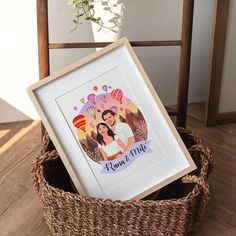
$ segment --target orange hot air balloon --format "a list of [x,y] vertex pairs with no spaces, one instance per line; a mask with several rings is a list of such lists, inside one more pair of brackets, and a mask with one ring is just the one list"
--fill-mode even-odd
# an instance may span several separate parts
[[75,127],[80,129],[85,132],[86,128],[85,130],[86,124],[86,119],[84,115],[80,115],[76,116],[73,120],[73,123]]
[[121,89],[116,89],[112,91],[111,94],[112,98],[115,100],[119,101],[121,105],[122,103],[123,93]]

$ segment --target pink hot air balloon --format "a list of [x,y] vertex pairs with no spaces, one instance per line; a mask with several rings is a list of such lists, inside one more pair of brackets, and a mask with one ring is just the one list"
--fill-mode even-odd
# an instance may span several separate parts
[[111,94],[112,98],[115,100],[119,101],[121,105],[122,103],[123,93],[121,89],[116,89],[112,91]]
[[91,103],[96,104],[96,95],[94,94],[90,94],[89,96],[88,94],[88,98],[87,96],[88,101],[93,102]]
[[96,119],[96,114],[97,110],[96,107],[92,106],[91,106],[87,108],[87,112],[95,119]]

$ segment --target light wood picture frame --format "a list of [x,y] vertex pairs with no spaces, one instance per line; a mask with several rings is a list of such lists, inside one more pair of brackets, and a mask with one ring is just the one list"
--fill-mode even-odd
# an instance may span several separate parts
[[[220,111],[220,104],[222,99],[223,93],[222,87],[224,71],[226,66],[225,57],[226,47],[234,47],[234,45],[227,45],[227,36],[229,28],[229,22],[234,28],[233,22],[231,23],[229,18],[230,4],[235,3],[234,1],[226,0],[215,0],[215,6],[214,10],[213,23],[212,42],[210,54],[209,82],[208,89],[208,94],[206,108],[206,114],[205,123],[209,126],[216,125],[233,122],[236,122],[236,111]],[[231,102],[233,102],[233,93]]]
[[134,199],[140,199],[197,168],[152,85],[127,39],[123,38],[117,41],[64,69],[36,83],[28,88],[28,92],[70,176],[76,188],[81,195],[87,195],[92,197],[123,200]]

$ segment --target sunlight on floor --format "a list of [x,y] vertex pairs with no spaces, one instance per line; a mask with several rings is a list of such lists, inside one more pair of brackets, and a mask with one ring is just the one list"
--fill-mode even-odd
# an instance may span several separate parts
[[0,139],[7,134],[10,130],[8,129],[4,130],[0,130]]
[[[41,122],[39,121],[32,121],[29,125],[21,129],[12,137],[1,147],[0,148],[0,155],[1,155],[5,152],[21,139],[25,135],[38,125]],[[9,132],[11,130],[0,130],[0,138],[1,138]]]

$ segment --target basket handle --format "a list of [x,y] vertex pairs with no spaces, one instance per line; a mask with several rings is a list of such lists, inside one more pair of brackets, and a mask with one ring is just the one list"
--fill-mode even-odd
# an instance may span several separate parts
[[46,151],[50,140],[50,139],[47,133],[43,138],[43,144],[42,142],[43,147],[40,153],[34,161],[32,162],[31,167],[31,173],[33,177],[33,183],[39,195],[41,195],[41,193],[40,186],[43,184],[47,188],[48,185],[47,184],[46,180],[44,179],[43,168],[43,163],[50,160],[56,159],[58,156],[58,154],[56,150],[50,151]]
[[183,177],[182,178],[182,182],[185,183],[195,183],[199,185],[202,189],[206,200],[210,199],[209,198],[209,186],[208,182],[203,179],[202,177],[198,177],[194,175],[187,175]]
[[205,210],[209,199],[209,185],[207,180],[201,177],[198,177],[194,175],[187,175],[183,177],[182,180],[183,183],[195,183],[199,185],[202,189],[203,191],[203,195],[201,203],[201,206],[199,210],[199,214],[196,220],[198,222],[200,222],[204,215]]
[[41,142],[42,147],[40,153],[42,155],[44,155],[47,151],[50,140],[50,138],[47,131],[46,130],[43,136],[42,143]]
[[212,153],[209,147],[200,144],[194,145],[188,149],[188,150],[192,156],[195,153],[199,154],[199,155],[201,159],[201,166],[200,177],[204,178],[204,179],[208,177],[209,173],[211,173],[213,166],[213,158]]
[[[213,157],[210,149],[207,147],[203,145],[199,144],[197,144],[188,149],[191,155],[195,155],[193,154],[196,153],[200,156],[201,168],[200,175],[198,176],[194,175],[190,175],[190,174],[185,176],[181,179],[183,183],[194,183],[201,187],[203,194],[203,195],[200,208],[198,217],[196,218],[196,222],[200,222],[204,215],[205,210],[209,199],[209,186],[207,178],[209,174],[212,170],[213,162]],[[197,189],[194,191],[198,191]]]
[[195,144],[200,144],[202,143],[201,138],[200,138],[198,133],[194,132],[191,130],[186,128],[180,127],[176,127],[177,130],[180,135],[186,134],[187,136],[192,138],[194,140]]

